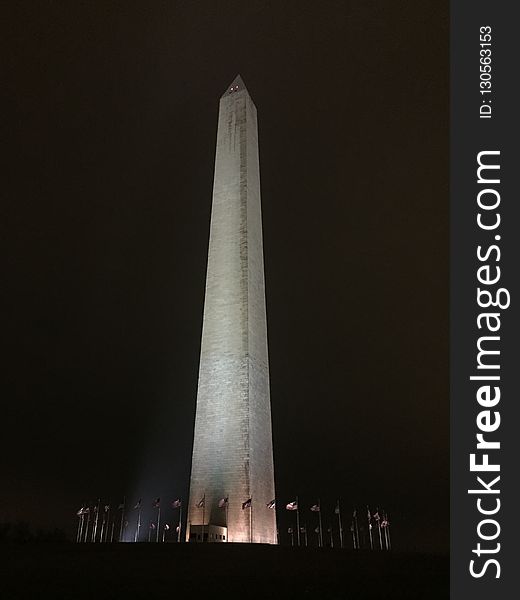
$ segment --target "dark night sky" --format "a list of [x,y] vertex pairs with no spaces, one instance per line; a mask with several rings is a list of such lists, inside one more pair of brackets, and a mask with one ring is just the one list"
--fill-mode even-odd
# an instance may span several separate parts
[[[390,514],[395,544],[401,548],[447,550],[449,518],[448,302],[448,10],[446,1],[249,2],[50,2],[11,3],[3,37],[9,107],[4,138],[8,151],[3,190],[2,240],[6,246],[2,283],[3,357],[1,437],[0,521],[21,518],[39,526],[75,529],[75,512],[84,501],[99,497],[118,503],[123,493],[149,504],[159,494],[169,499],[187,494],[198,369],[219,96],[240,72],[258,109],[274,443],[277,496],[284,504],[299,494],[303,507],[320,497],[329,514],[338,495],[347,511],[354,505],[385,506]],[[282,534],[294,515],[279,513]]]

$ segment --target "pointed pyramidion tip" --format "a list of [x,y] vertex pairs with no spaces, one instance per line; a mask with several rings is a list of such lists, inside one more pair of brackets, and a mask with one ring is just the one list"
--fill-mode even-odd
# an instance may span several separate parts
[[238,74],[233,81],[227,88],[223,95],[223,97],[227,96],[240,91],[244,89],[247,93],[247,90],[243,81],[240,75]]

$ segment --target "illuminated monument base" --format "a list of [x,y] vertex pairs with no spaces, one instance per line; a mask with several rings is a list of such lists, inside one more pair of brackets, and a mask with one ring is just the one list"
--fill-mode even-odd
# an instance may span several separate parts
[[227,535],[227,528],[211,525],[207,525],[204,527],[201,525],[190,525],[187,536],[188,542],[195,542],[199,543],[203,542],[224,543],[228,542]]
[[220,99],[206,286],[188,513],[187,539],[204,524],[209,528],[226,526],[229,542],[276,543],[276,512],[267,506],[275,497],[268,359],[258,142],[256,108],[239,75]]

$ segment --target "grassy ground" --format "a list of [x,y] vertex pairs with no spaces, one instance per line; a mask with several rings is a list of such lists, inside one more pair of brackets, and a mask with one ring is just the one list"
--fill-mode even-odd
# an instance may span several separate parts
[[255,597],[289,599],[373,599],[440,600],[449,598],[449,561],[447,556],[375,552],[371,553],[325,549],[237,544],[97,544],[43,543],[9,544],[0,544],[0,597],[4,600],[52,598],[56,600],[111,599],[124,600],[166,598],[238,598],[245,600]]

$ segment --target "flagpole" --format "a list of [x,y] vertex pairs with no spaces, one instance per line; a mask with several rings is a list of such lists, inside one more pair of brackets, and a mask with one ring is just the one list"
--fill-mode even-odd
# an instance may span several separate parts
[[108,532],[110,523],[111,509],[110,505],[108,505],[107,517],[107,521],[105,533],[105,543],[108,542]]
[[339,532],[340,542],[340,548],[343,548],[343,531],[341,519],[341,515],[340,504],[339,500],[337,500],[337,507],[338,513],[337,511],[338,517]]
[[368,505],[367,506],[367,513],[368,525],[369,533],[370,549],[373,550],[373,542],[372,529],[371,516],[370,511]]
[[252,495],[250,498],[250,543],[252,543],[253,533],[253,514]]
[[160,516],[161,510],[160,505],[159,503],[158,510],[157,523],[156,542],[157,544],[159,541],[159,534],[160,520]]
[[[229,505],[229,501],[227,500],[225,505],[226,523],[226,543],[229,543],[229,538],[228,521]],[[228,499],[228,497],[226,494],[225,498]]]
[[383,549],[381,532],[380,521],[380,517],[379,512],[377,507],[376,509],[376,513],[378,518],[376,519],[378,530],[380,545],[380,550],[382,550]]
[[115,524],[115,520],[113,517],[111,528],[110,543],[113,543],[114,533]]
[[90,507],[88,507],[89,511],[87,514],[87,520],[85,530],[84,538],[84,542],[85,544],[88,540],[88,530],[90,519]]
[[124,497],[122,507],[121,521],[120,526],[119,538],[119,542],[123,542],[123,527],[125,511],[126,499],[125,495]]
[[296,508],[297,528],[297,544],[299,548],[300,546],[300,529],[299,510],[299,504],[298,495],[296,498],[296,504],[297,508]]
[[330,539],[331,549],[335,548],[334,547],[333,534],[333,529],[331,524],[329,530],[330,535]]
[[97,513],[97,506],[96,504],[93,508],[93,510],[96,516],[93,519],[92,526],[92,530],[90,534],[90,541],[92,544],[95,540],[94,536],[95,536],[96,525]]
[[138,518],[137,522],[136,531],[134,539],[134,542],[138,542],[141,523],[141,505],[139,505],[138,512]]
[[202,532],[202,543],[204,543],[205,539],[204,540],[205,528],[205,493],[204,491],[203,500],[203,507]]
[[318,504],[319,512],[318,510],[319,522],[319,547],[323,547],[322,525],[321,510],[321,503],[319,498],[318,500]]
[[354,519],[355,531],[357,545],[357,549],[361,549],[360,548],[359,531],[357,517],[357,509],[354,509],[354,513],[353,515]]
[[82,542],[84,534],[86,521],[85,516],[85,515],[83,512],[81,519],[81,529],[79,542]]
[[84,542],[84,534],[86,522],[86,519],[85,514],[89,514],[85,512],[84,513],[82,516],[82,519],[80,537],[79,542],[82,543]]
[[390,541],[389,522],[387,513],[383,511],[384,519],[384,528],[385,544],[385,548],[387,551],[391,549]]
[[103,543],[105,542],[107,535],[108,528],[109,522],[109,512],[104,510],[104,518],[105,516],[102,526],[102,531],[100,537],[100,542]]
[[106,518],[106,511],[105,509],[103,513],[103,517],[102,524],[100,534],[100,543],[103,543],[104,532],[105,528]]
[[82,513],[78,515],[78,527],[77,534],[76,543],[79,543],[80,538],[81,534],[82,527],[83,521],[83,507],[82,507],[79,512]]
[[181,541],[181,536],[182,518],[182,499],[179,508],[179,516],[178,531],[177,542],[180,543]]
[[85,517],[84,512],[81,516],[81,525],[79,539],[78,541],[81,542],[83,537],[84,526],[85,522]]
[[100,505],[100,498],[98,498],[98,502],[96,510],[96,514],[94,530],[93,535],[93,542],[96,542],[97,531],[99,515]]
[[81,544],[86,542],[86,535],[85,531],[88,526],[88,519],[89,513],[85,513],[87,514],[87,517],[85,521],[84,526],[82,530],[82,535],[80,539]]

